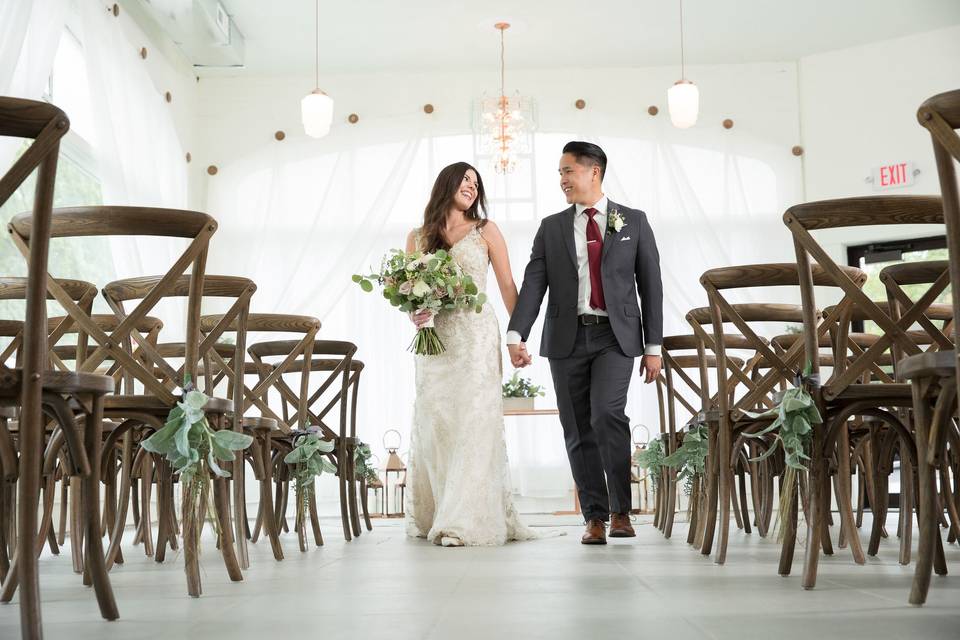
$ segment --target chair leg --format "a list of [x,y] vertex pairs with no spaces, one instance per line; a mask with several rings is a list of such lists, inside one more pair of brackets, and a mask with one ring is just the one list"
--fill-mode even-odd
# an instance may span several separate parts
[[930,584],[934,550],[939,533],[937,529],[935,507],[935,486],[934,471],[928,460],[928,435],[930,430],[932,417],[926,398],[931,382],[928,380],[913,380],[912,385],[913,392],[914,424],[918,454],[919,524],[919,546],[915,570],[909,600],[909,604],[920,605],[925,603]]
[[746,534],[750,534],[752,533],[749,510],[747,499],[746,478],[746,473],[741,465],[738,476],[739,482],[739,491],[741,520],[743,524],[743,529]]
[[243,580],[242,572],[236,555],[229,515],[230,511],[230,497],[227,482],[222,478],[215,478],[213,482],[215,514],[218,519],[221,533],[220,540],[220,549],[228,575],[231,581],[238,582]]
[[701,555],[711,555],[717,520],[719,473],[719,454],[717,450],[717,429],[715,425],[711,425],[709,440],[708,469],[708,487],[706,505],[706,515],[704,519],[700,550]]
[[129,503],[131,496],[137,496],[132,486],[131,475],[133,460],[133,452],[132,433],[128,431],[123,437],[121,455],[120,485],[117,503],[117,509],[110,537],[110,542],[106,555],[106,564],[107,570],[111,569],[114,563],[122,562],[120,546],[125,528]]
[[257,531],[262,526],[270,542],[275,560],[279,561],[285,559],[277,528],[277,521],[272,515],[274,511],[272,499],[272,450],[271,437],[268,431],[261,443],[259,449],[254,449],[254,455],[259,455],[262,467],[260,485],[260,503],[258,512]]
[[826,474],[823,446],[823,429],[814,427],[813,432],[811,451],[811,459],[809,463],[807,536],[802,583],[803,588],[808,590],[815,588],[823,527],[823,479]]
[[[782,529],[784,533],[778,570],[778,575],[787,576],[791,573],[796,544],[799,510],[798,505],[799,483],[795,478],[792,490],[792,497],[789,502],[786,512],[778,515],[782,520]],[[784,478],[782,475],[779,480],[780,493],[786,490]]]
[[[316,546],[323,546],[324,543],[322,533],[320,527],[315,492],[311,492],[309,499],[309,515]],[[349,537],[346,539],[349,541]]]
[[730,435],[726,429],[721,428],[718,438],[718,467],[717,472],[719,476],[719,505],[720,509],[718,549],[715,560],[716,564],[724,565],[729,538],[731,507],[731,489],[732,471],[730,467],[730,453],[731,445],[729,441]]
[[360,479],[360,503],[366,527],[368,531],[372,531],[372,524],[369,513],[368,506],[368,488],[365,479]]
[[250,565],[246,536],[245,495],[245,478],[246,474],[245,459],[242,453],[232,462],[233,476],[228,481],[232,487],[233,497],[233,514],[234,538],[239,564],[242,569],[248,569]]
[[352,532],[355,537],[359,537],[362,531],[361,527],[360,516],[358,510],[356,490],[357,490],[354,446],[352,445],[347,447],[347,455],[346,462],[347,472],[348,502],[350,510],[350,520],[352,524]]
[[845,423],[840,428],[837,457],[838,461],[837,482],[838,491],[837,495],[842,525],[842,531],[845,536],[845,540],[849,545],[855,564],[865,564],[865,556],[854,517],[851,491],[850,448],[848,427]]
[[60,505],[57,538],[59,546],[65,545],[68,514],[69,486],[69,480],[66,476],[62,476],[60,484],[61,486]]
[[91,579],[102,616],[108,620],[116,620],[119,614],[107,572],[102,545],[100,507],[100,449],[102,441],[103,397],[98,395],[92,398],[93,410],[85,416],[85,443],[90,464],[90,473],[83,478],[81,498],[85,528],[85,546],[84,567]]
[[[901,525],[900,530],[900,546],[899,563],[904,566],[910,564],[912,547],[914,483],[914,471],[912,462],[906,452],[906,443],[902,443],[901,450],[901,496],[899,512]],[[938,514],[937,525],[939,527],[939,509],[934,508],[934,512]],[[935,470],[929,471],[935,474]],[[933,495],[936,501],[936,494]]]
[[82,478],[74,476],[69,479],[71,486],[71,494],[72,498],[69,509],[70,517],[70,545],[74,572],[80,575],[83,571],[83,543],[84,531],[82,515],[82,500],[81,495],[83,483]]

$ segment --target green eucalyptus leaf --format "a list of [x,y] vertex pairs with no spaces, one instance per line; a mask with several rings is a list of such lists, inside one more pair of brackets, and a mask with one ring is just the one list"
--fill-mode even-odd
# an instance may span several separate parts
[[221,447],[234,451],[243,450],[250,446],[253,440],[252,436],[230,430],[224,430],[216,431],[213,435],[213,440]]

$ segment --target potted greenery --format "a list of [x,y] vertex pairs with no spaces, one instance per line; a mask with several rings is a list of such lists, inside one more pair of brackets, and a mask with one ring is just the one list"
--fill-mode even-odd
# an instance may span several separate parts
[[532,384],[531,380],[519,377],[519,370],[515,370],[512,376],[507,382],[503,383],[502,390],[504,411],[530,411],[534,409],[534,399],[538,396],[544,396],[545,393],[542,386]]

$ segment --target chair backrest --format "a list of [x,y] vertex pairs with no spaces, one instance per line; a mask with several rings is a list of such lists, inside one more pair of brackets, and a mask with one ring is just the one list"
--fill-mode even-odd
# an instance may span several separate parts
[[[294,409],[298,417],[303,416],[306,421],[321,428],[327,437],[347,436],[348,401],[350,387],[359,375],[359,370],[354,371],[352,363],[357,347],[351,342],[315,339],[308,350],[300,350],[300,358],[290,363],[289,356],[298,350],[300,344],[293,340],[262,342],[251,346],[249,351],[254,361],[272,375],[282,368],[281,375],[276,378],[272,385],[279,393],[284,406],[284,417],[288,418],[288,406]],[[330,426],[326,417],[335,406],[342,408],[339,414],[339,432]],[[285,380],[284,375],[300,375],[298,394]],[[312,373],[325,373],[314,392],[310,392],[310,380],[316,382],[317,376],[310,377]],[[279,362],[271,367],[271,361]]]
[[[885,333],[880,339],[850,364],[843,373],[833,378],[823,393],[828,400],[836,397],[861,376],[893,342],[897,342],[908,356],[921,352],[905,332],[922,314],[922,309],[936,297],[922,298],[914,310],[895,321],[862,290],[862,283],[858,283],[840,267],[811,234],[812,230],[873,225],[893,225],[916,224],[942,225],[944,221],[942,202],[938,196],[870,196],[811,202],[790,207],[784,215],[784,222],[792,233],[801,277],[801,290],[805,312],[804,326],[816,327],[816,320],[812,315],[816,303],[812,273],[812,261],[837,286],[843,290],[846,299],[852,301],[852,309],[859,309]],[[814,335],[806,335],[808,353],[813,354],[817,348]],[[814,362],[814,382],[819,380],[819,362]],[[841,332],[847,323],[841,323]]]
[[[206,394],[213,395],[213,375],[214,363],[221,370],[232,371],[232,377],[242,376],[245,364],[246,317],[249,313],[250,300],[257,288],[252,280],[241,277],[214,275],[205,275],[199,287],[195,287],[192,276],[181,275],[170,283],[161,298],[187,298],[188,303],[197,307],[197,344],[193,345],[188,341],[167,346],[163,351],[133,328],[129,332],[137,344],[135,356],[139,355],[154,368],[150,373],[155,376],[160,373],[159,381],[169,388],[180,385],[186,373],[190,373],[194,383],[199,389],[201,380],[197,377],[197,365],[202,359]],[[125,303],[137,302],[138,306],[158,288],[162,276],[125,279],[109,283],[103,288],[103,297],[122,323],[127,317]],[[221,322],[206,331],[202,329],[199,313],[203,300],[210,298],[226,298],[232,301]],[[235,345],[225,350],[218,342],[230,323],[238,326]],[[235,399],[233,417],[235,430],[240,430],[241,400]],[[176,369],[170,359],[182,359],[182,364]],[[229,364],[224,358],[224,351],[230,351]]]
[[[939,297],[950,283],[949,264],[944,260],[912,262],[891,265],[880,271],[879,278],[886,288],[888,300],[887,308],[892,319],[899,321],[903,316],[912,312],[924,301],[928,301],[935,295]],[[917,320],[920,330],[906,332],[921,350],[928,351],[953,350],[955,347],[953,339],[953,304],[927,302],[921,310],[921,314]],[[905,354],[897,342],[891,346],[895,374],[898,364]],[[916,287],[922,285],[928,285],[927,291],[918,296],[907,291],[907,287]],[[936,321],[942,323],[938,327]]]
[[[941,191],[944,219],[947,230],[947,243],[950,260],[949,271],[952,288],[952,298],[954,310],[954,318],[960,317],[960,196],[957,184],[956,163],[960,163],[960,136],[956,133],[960,126],[960,90],[954,90],[931,97],[922,104],[918,110],[918,120],[931,134]],[[958,355],[956,364],[960,368],[960,351],[954,349]],[[958,376],[958,389],[960,389],[960,376]]]
[[[88,313],[92,310],[93,301],[97,294],[97,287],[90,283],[77,280],[61,279],[57,281],[77,305]],[[24,277],[1,277],[0,282],[0,300],[21,300],[26,301],[29,289],[29,279]],[[10,335],[11,341],[0,353],[0,362],[6,362],[12,354],[17,354],[17,360],[20,360],[20,348],[23,343],[23,331],[25,323],[18,319],[8,319],[19,324],[19,329]],[[47,345],[55,345],[64,334],[72,332],[77,333],[71,318],[58,318],[58,323],[48,327]],[[53,300],[52,296],[47,293],[46,300]],[[7,328],[13,328],[12,324]]]
[[[135,327],[159,302],[180,284],[189,267],[185,341],[187,352],[185,374],[196,380],[196,369],[199,356],[199,327],[200,305],[209,240],[217,228],[216,220],[201,212],[155,208],[99,206],[56,209],[51,214],[50,237],[61,238],[92,236],[152,236],[175,237],[190,240],[187,247],[164,275],[144,280],[145,290],[139,292],[138,305],[124,316],[117,328],[109,334],[100,329],[69,297],[51,276],[47,275],[47,288],[71,317],[98,345],[80,367],[82,371],[94,371],[108,356],[129,369],[148,391],[169,404],[176,399],[169,388],[155,378],[152,372],[131,354],[125,353],[122,347],[123,341],[132,336],[140,349],[154,358],[147,343],[137,340]],[[26,256],[35,231],[30,217],[21,215],[12,220],[10,226],[15,243]],[[176,385],[184,383],[181,376]]]
[[[310,371],[309,363],[302,358],[304,354],[313,352],[315,337],[321,326],[319,319],[310,316],[274,314],[250,313],[247,318],[247,332],[256,335],[280,333],[298,335],[298,339],[260,342],[246,349],[257,369],[259,380],[252,390],[244,384],[237,384],[238,395],[244,397],[243,412],[255,404],[264,415],[276,419],[282,431],[287,432],[291,429],[289,416],[280,417],[269,407],[268,394],[271,389],[281,391],[281,399],[286,392],[282,378],[285,373],[292,372],[298,357],[301,374],[300,392],[295,397],[306,399],[309,387]],[[222,315],[212,315],[201,318],[201,327],[203,331],[211,330],[223,321]],[[308,417],[306,401],[298,404],[296,423],[300,429],[306,428]],[[283,355],[282,361],[278,363],[266,363],[262,358]],[[227,330],[237,330],[236,321],[227,324]]]
[[[732,290],[761,289],[772,287],[796,287],[802,292],[802,273],[797,264],[785,263],[734,266],[708,270],[701,276],[701,283],[707,292],[714,337],[714,350],[718,359],[718,371],[726,372],[725,323],[731,323],[757,352],[758,358],[754,366],[768,371],[758,378],[743,382],[747,392],[728,407],[725,394],[719,394],[721,415],[730,414],[735,420],[760,405],[771,406],[770,395],[776,387],[794,383],[803,371],[806,361],[811,361],[819,372],[819,337],[827,334],[836,314],[842,313],[853,303],[845,295],[831,316],[823,317],[815,307],[807,308],[805,298],[802,305],[778,303],[760,304],[732,304],[726,299],[725,292]],[[804,342],[797,342],[781,354],[771,347],[769,340],[759,335],[752,325],[759,323],[799,323],[804,323]],[[809,273],[811,286],[838,286],[825,270],[818,265],[811,268]],[[859,287],[866,281],[866,275],[861,270],[851,267],[838,267],[839,273]],[[804,349],[809,342],[809,350]]]

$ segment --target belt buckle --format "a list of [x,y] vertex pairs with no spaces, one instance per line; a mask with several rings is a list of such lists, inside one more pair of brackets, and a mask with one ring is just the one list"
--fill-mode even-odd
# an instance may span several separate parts
[[585,314],[582,316],[583,320],[583,324],[587,326],[594,325],[599,325],[599,318],[595,315],[589,314]]

